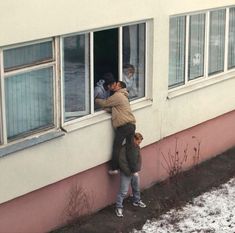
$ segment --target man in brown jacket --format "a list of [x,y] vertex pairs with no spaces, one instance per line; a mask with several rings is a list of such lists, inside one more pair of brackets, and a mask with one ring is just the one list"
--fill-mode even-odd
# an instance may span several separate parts
[[108,174],[117,174],[118,172],[119,165],[118,165],[120,149],[125,138],[126,140],[126,149],[127,157],[131,153],[133,146],[133,140],[136,126],[135,125],[136,121],[134,116],[131,110],[130,104],[128,98],[128,93],[126,89],[126,85],[123,81],[118,81],[114,89],[115,93],[111,96],[105,100],[101,99],[96,99],[95,102],[103,108],[111,108],[112,120],[112,124],[115,130],[115,135],[113,144],[112,155],[111,166],[112,170]]

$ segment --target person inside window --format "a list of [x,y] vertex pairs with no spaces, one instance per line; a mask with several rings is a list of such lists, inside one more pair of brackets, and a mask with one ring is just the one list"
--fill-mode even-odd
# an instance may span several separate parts
[[110,90],[110,86],[114,84],[116,82],[112,73],[105,73],[102,77],[96,84],[94,91],[94,98],[97,99],[95,98],[103,99],[107,99],[111,94]]
[[127,64],[123,65],[123,80],[126,84],[127,90],[129,93],[129,98],[131,99],[137,97],[138,95],[137,89],[136,80],[134,76],[135,70],[134,66],[131,64]]
[[[113,93],[112,89],[114,89],[115,84],[116,86],[116,81],[112,73],[105,73],[102,77],[96,84],[94,91],[94,99],[98,98],[99,99],[106,99],[112,95]],[[96,104],[95,103],[95,109],[97,110],[101,108]]]

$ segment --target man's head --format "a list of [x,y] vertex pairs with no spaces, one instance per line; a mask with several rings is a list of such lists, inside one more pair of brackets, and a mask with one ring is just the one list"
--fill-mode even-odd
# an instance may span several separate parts
[[103,80],[105,81],[103,85],[105,89],[105,90],[109,90],[113,91],[115,89],[116,83],[116,79],[115,81],[114,77],[112,73],[105,73],[102,77]]
[[135,69],[133,65],[131,64],[124,64],[123,68],[123,72],[130,80],[131,76],[132,78],[135,72]]
[[143,137],[141,133],[136,132],[134,136],[134,144],[138,146],[139,146],[143,139]]
[[117,91],[121,89],[126,88],[126,83],[122,81],[118,81],[116,84],[116,86],[114,90]]

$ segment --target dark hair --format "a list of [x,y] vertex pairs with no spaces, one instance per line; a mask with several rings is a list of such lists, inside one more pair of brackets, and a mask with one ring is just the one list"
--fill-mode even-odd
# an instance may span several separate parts
[[126,83],[122,81],[118,81],[118,83],[119,83],[121,88],[126,88]]
[[116,81],[114,78],[113,74],[111,73],[105,73],[102,77],[103,80],[105,81],[104,86],[106,86],[106,87],[111,84],[115,83]]

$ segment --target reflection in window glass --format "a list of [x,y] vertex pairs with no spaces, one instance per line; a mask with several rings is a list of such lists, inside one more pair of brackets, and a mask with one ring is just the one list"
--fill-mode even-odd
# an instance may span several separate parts
[[46,42],[45,42],[29,45],[16,48],[8,49],[4,51],[4,68],[5,70],[10,69],[17,68],[19,67],[32,65],[34,63],[38,63],[44,61],[50,60],[53,58],[52,49],[52,41],[48,41]]
[[212,11],[210,14],[210,25],[209,46],[209,75],[214,73],[221,72],[224,70],[224,61],[225,41],[225,15],[226,11],[224,10],[218,10],[216,11]]
[[186,18],[185,16],[181,16],[179,17],[175,17],[170,19],[170,36],[169,63],[169,87],[172,87],[180,85],[184,83],[185,58],[185,47],[186,25]]
[[128,26],[123,27],[123,81],[127,84],[127,88],[129,92],[129,98],[131,99],[140,98],[145,96],[145,23],[141,24]]
[[63,58],[62,62],[64,89],[64,121],[66,121],[89,114],[90,112],[90,106],[89,77],[89,38],[87,34],[79,35],[63,38]]
[[228,69],[235,67],[235,8],[230,8],[229,13],[229,37],[228,44],[229,42],[228,49]]
[[43,69],[24,73],[23,73],[5,78],[5,101],[6,109],[7,131],[7,135],[8,139],[12,139],[25,133],[38,129],[51,126],[53,125],[54,118],[53,93],[53,67]]
[[203,76],[204,72],[204,51],[205,31],[205,14],[200,14],[196,15],[190,16],[189,35],[189,55],[188,74],[189,80],[190,80]]

